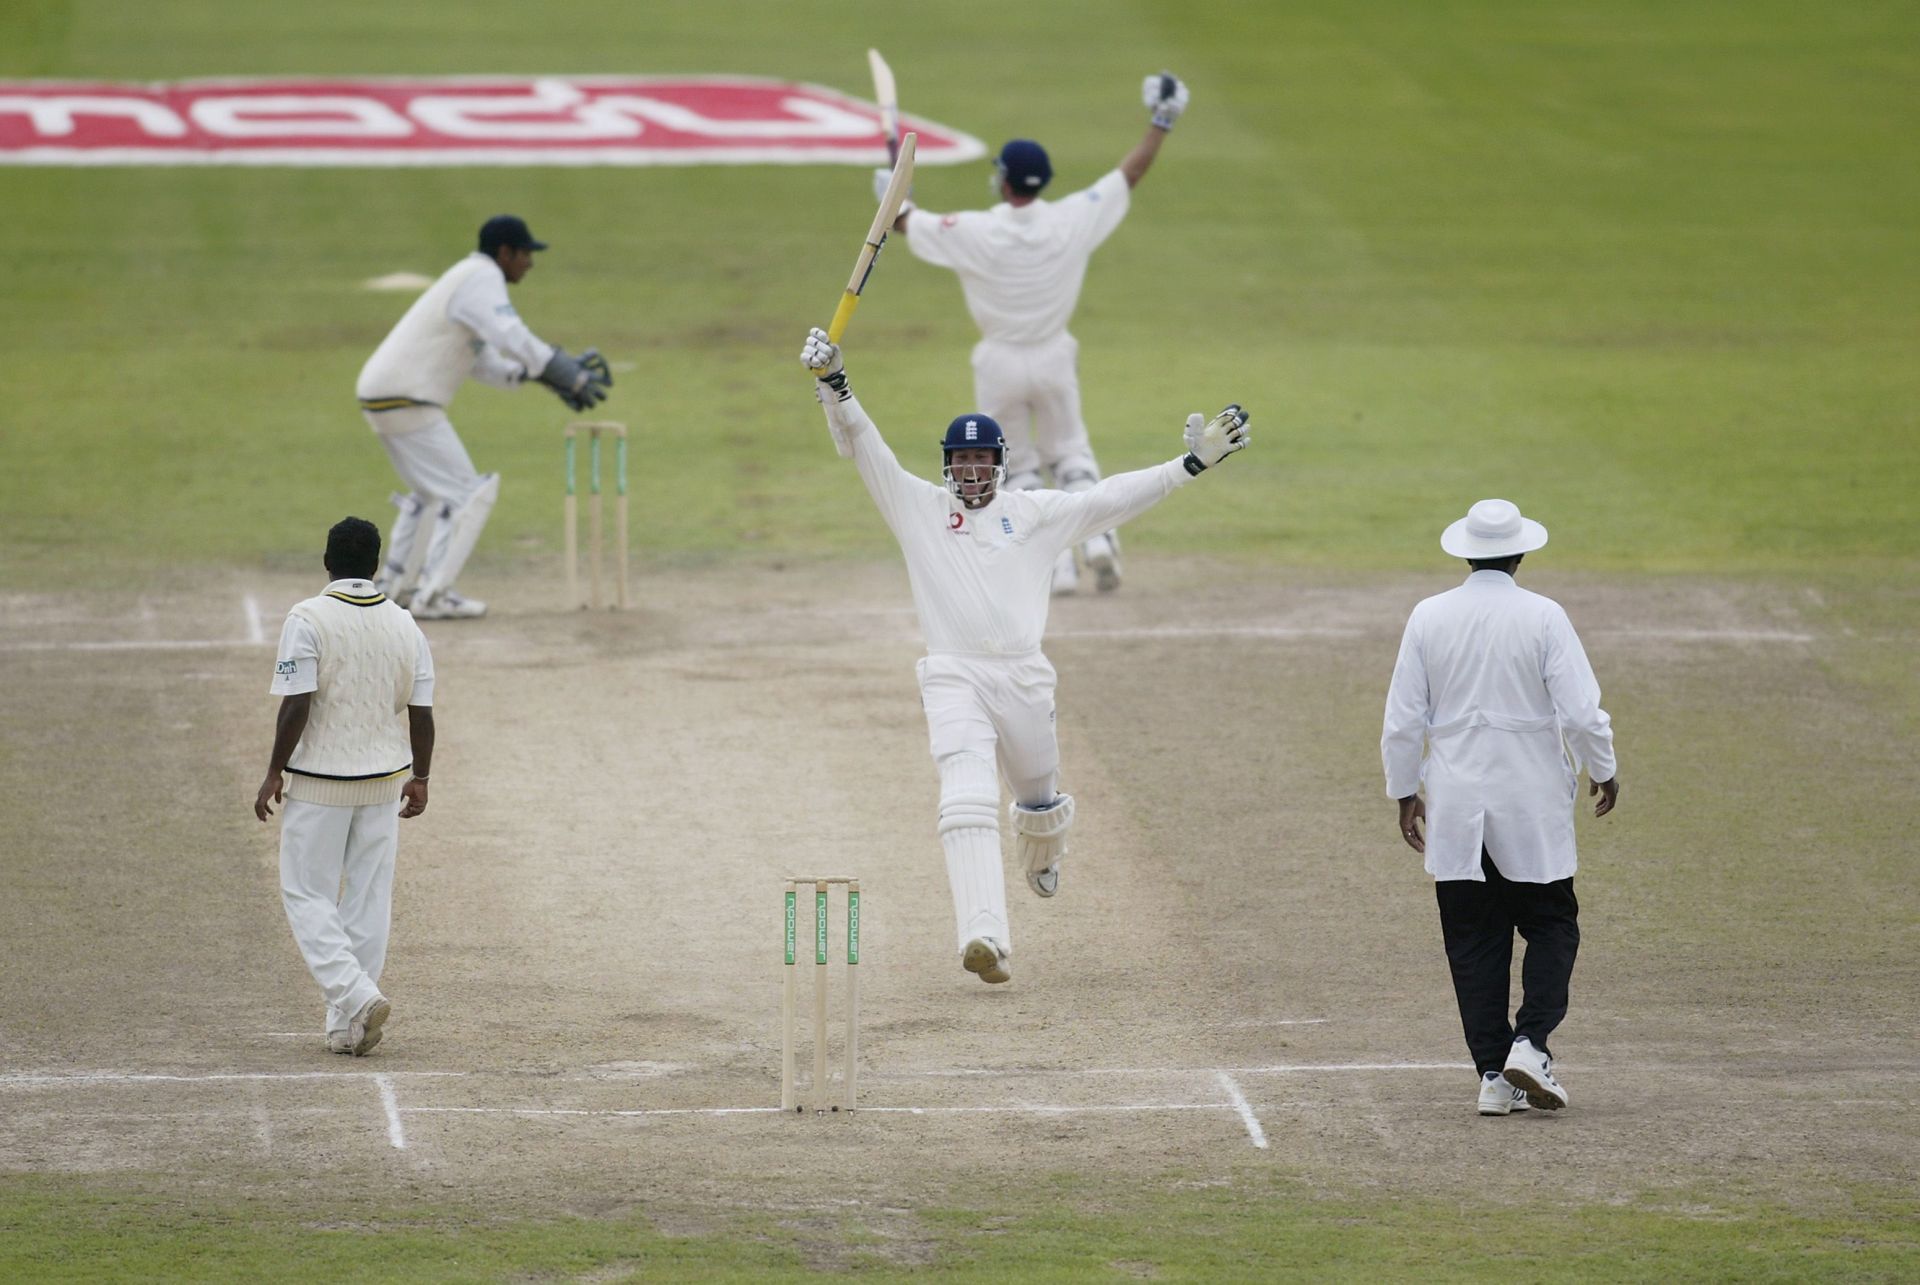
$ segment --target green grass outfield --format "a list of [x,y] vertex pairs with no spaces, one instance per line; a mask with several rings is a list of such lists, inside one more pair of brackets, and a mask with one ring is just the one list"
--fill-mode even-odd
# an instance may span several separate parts
[[[138,79],[268,73],[737,72],[816,81],[866,96],[865,46],[891,58],[908,108],[985,139],[1034,134],[1052,148],[1063,192],[1098,178],[1140,134],[1139,77],[1165,64],[1191,80],[1195,103],[1090,273],[1077,320],[1087,415],[1109,472],[1169,458],[1185,413],[1239,399],[1254,409],[1256,446],[1206,482],[1206,503],[1169,504],[1128,530],[1132,551],[1226,552],[1256,566],[1334,571],[1438,570],[1437,530],[1478,497],[1504,493],[1553,527],[1555,566],[1589,571],[1832,577],[1854,569],[1831,608],[1851,622],[1911,631],[1916,604],[1869,587],[1920,567],[1920,10],[1909,2],[1320,3],[724,3],[70,3],[12,0],[0,9],[0,76]],[[392,474],[353,406],[354,374],[409,300],[360,290],[360,279],[401,269],[435,274],[464,252],[481,217],[511,208],[555,246],[515,298],[537,333],[631,363],[606,411],[636,424],[634,541],[643,561],[887,558],[892,547],[849,466],[834,457],[796,356],[805,328],[829,316],[872,206],[863,169],[758,167],[579,170],[0,169],[0,590],[131,586],[160,571],[311,566],[326,525],[349,510],[386,522]],[[1081,1273],[1457,1279],[1895,1279],[1916,1271],[1912,1192],[1837,1193],[1828,1209],[1701,1205],[1489,1207],[1463,1192],[1388,1204],[1257,1174],[1232,1190],[1116,1189],[1076,1178],[913,1212],[909,1238],[944,1275],[1061,1280]],[[709,1234],[667,1237],[643,1219],[511,1221],[429,1205],[200,1201],[151,1174],[126,1182],[13,1174],[0,1179],[0,1278],[370,1278],[362,1229],[379,1228],[380,1270],[395,1280],[638,1270],[769,1280],[811,1269],[897,1270],[898,1257],[818,1222],[716,1215]],[[970,327],[954,280],[896,248],[887,252],[847,342],[861,397],[908,462],[932,472],[936,431],[970,400]],[[475,574],[552,565],[560,540],[560,408],[540,389],[509,396],[474,386],[453,411],[478,464],[506,478]],[[987,168],[925,169],[917,198],[935,210],[985,204]],[[1876,652],[1857,676],[1917,708],[1911,662]]]
[[[908,106],[986,139],[1040,135],[1055,153],[1061,191],[1097,178],[1139,134],[1138,76],[1165,63],[1193,80],[1195,99],[1122,229],[1095,260],[1078,318],[1088,419],[1110,472],[1169,457],[1184,413],[1237,398],[1255,410],[1256,446],[1200,504],[1168,506],[1132,531],[1137,549],[1238,550],[1264,561],[1342,567],[1431,566],[1435,529],[1483,494],[1509,494],[1552,525],[1559,566],[1784,572],[1833,559],[1908,562],[1920,543],[1920,245],[1912,214],[1920,205],[1920,12],[1908,4],[1672,3],[1219,5],[967,3],[763,5],[571,4],[554,17],[514,6],[21,3],[0,16],[0,75],[146,79],[249,72],[729,71],[803,78],[866,94],[864,46],[890,53]],[[806,326],[829,315],[871,205],[865,172],[845,167],[607,170],[8,170],[0,191],[9,247],[0,335],[0,584],[125,583],[162,564],[304,564],[327,520],[353,509],[385,521],[391,472],[351,403],[354,374],[408,301],[355,285],[389,270],[435,273],[463,252],[481,216],[514,208],[555,246],[516,297],[541,334],[639,363],[606,409],[638,423],[636,543],[643,557],[885,555],[888,544],[851,471],[832,455],[794,357]],[[910,461],[969,399],[969,328],[954,280],[895,249],[887,255],[848,342],[862,398]],[[480,466],[506,475],[479,565],[552,556],[558,545],[560,407],[538,388],[510,396],[471,386],[453,413]],[[924,170],[917,196],[931,209],[984,204],[986,165]]]
[[0,1273],[18,1280],[185,1279],[204,1281],[458,1281],[509,1279],[768,1281],[851,1274],[876,1282],[934,1275],[943,1280],[1418,1280],[1471,1282],[1506,1276],[1540,1281],[1715,1281],[1892,1280],[1910,1276],[1918,1247],[1906,1207],[1869,1194],[1839,1196],[1832,1211],[1816,1214],[1719,1202],[1592,1208],[1482,1208],[1456,1200],[1376,1202],[1325,1198],[1287,1180],[1261,1178],[1235,1190],[1217,1187],[1144,1197],[1065,1178],[1003,1193],[998,1203],[903,1213],[885,1237],[828,1219],[713,1213],[704,1232],[666,1236],[638,1217],[504,1222],[445,1208],[394,1209],[343,1197],[321,1213],[259,1203],[221,1207],[51,1183],[0,1185]]

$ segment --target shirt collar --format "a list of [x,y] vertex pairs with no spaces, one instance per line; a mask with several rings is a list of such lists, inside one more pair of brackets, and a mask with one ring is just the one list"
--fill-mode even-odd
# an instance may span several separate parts
[[1515,583],[1513,577],[1507,572],[1489,569],[1471,571],[1464,583],[1470,585],[1478,584],[1499,587],[1512,587]]
[[379,592],[370,580],[354,578],[333,580],[323,589],[323,594],[337,592],[357,597],[371,596]]

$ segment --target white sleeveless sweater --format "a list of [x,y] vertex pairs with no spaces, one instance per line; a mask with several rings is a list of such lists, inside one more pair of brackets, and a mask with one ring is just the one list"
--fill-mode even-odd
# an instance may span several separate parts
[[312,625],[318,640],[317,682],[306,727],[288,765],[287,795],[304,801],[338,805],[358,805],[396,801],[412,765],[408,706],[419,645],[419,630],[409,614],[378,593],[360,598],[335,591],[300,602],[291,611]]

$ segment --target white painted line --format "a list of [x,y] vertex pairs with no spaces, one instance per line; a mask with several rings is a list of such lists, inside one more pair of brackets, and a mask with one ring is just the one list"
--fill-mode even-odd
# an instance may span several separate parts
[[1215,1076],[1223,1072],[1234,1075],[1273,1074],[1310,1074],[1318,1072],[1388,1072],[1474,1069],[1470,1063],[1397,1063],[1339,1063],[1285,1064],[1228,1068],[1154,1067],[1058,1068],[944,1068],[909,1072],[875,1073],[872,1078],[883,1079],[990,1077],[1017,1077],[1023,1079],[1042,1076],[1072,1077],[1127,1076]]
[[1219,1024],[1225,1027],[1234,1029],[1261,1028],[1276,1026],[1298,1026],[1330,1023],[1334,1019],[1249,1019]]
[[781,1107],[602,1109],[570,1108],[474,1107],[402,1107],[406,1113],[427,1114],[500,1114],[530,1116],[584,1116],[627,1117],[666,1116],[718,1116],[752,1114],[782,1113]]
[[11,1085],[69,1085],[291,1080],[304,1081],[337,1079],[347,1081],[372,1077],[421,1077],[444,1078],[466,1076],[465,1071],[340,1072],[227,1072],[198,1074],[130,1073],[103,1071],[87,1071],[68,1073],[0,1073],[0,1087]]
[[1475,1069],[1473,1064],[1462,1062],[1430,1063],[1358,1063],[1336,1064],[1283,1064],[1229,1069],[1231,1074],[1239,1076],[1269,1074],[1309,1074],[1326,1072],[1458,1071]]
[[1813,643],[1817,636],[1808,633],[1785,631],[1727,629],[1612,629],[1601,628],[1589,631],[1589,636],[1656,640],[1712,642],[1766,642]]
[[243,607],[247,623],[247,642],[253,645],[264,645],[268,642],[259,605],[253,595],[245,595],[243,599]]
[[372,1077],[377,1087],[382,1105],[386,1115],[388,1136],[391,1146],[396,1149],[406,1150],[407,1143],[400,1115],[400,1110],[392,1081],[388,1074],[376,1073]]
[[[1214,626],[1148,626],[1099,629],[1068,629],[1049,631],[1047,639],[1108,639],[1131,640],[1209,638],[1261,638],[1284,639],[1323,638],[1349,638],[1367,636],[1369,631],[1356,628],[1307,626],[1248,625],[1218,625]],[[1380,638],[1388,635],[1374,631]]]
[[264,641],[187,639],[183,640],[120,640],[10,643],[0,644],[0,652],[56,652],[60,651],[89,652],[196,650],[217,650],[252,647],[265,645]]
[[271,1158],[273,1145],[270,1115],[265,1104],[256,1094],[250,1104],[255,1133],[263,1156]]
[[1268,1143],[1266,1136],[1254,1112],[1236,1080],[1227,1072],[1223,1070],[1218,1073],[1218,1080],[1246,1129],[1253,1146],[1259,1149],[1267,1149]]
[[[1234,1109],[1224,1102],[1203,1103],[1152,1103],[1073,1105],[1030,1104],[974,1106],[859,1106],[847,1115],[888,1114],[933,1115],[942,1114],[1002,1114],[1063,1115],[1087,1113],[1111,1113],[1205,1111],[1220,1112]],[[807,1115],[813,1112],[785,1112],[777,1106],[694,1108],[655,1108],[611,1109],[511,1107],[443,1107],[423,1106],[400,1108],[407,1114],[460,1114],[589,1117],[718,1116],[775,1114]]]

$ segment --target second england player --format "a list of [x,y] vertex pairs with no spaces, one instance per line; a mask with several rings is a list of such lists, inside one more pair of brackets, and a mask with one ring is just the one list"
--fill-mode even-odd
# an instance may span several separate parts
[[[1074,493],[1092,487],[1101,477],[1083,417],[1077,374],[1077,340],[1068,331],[1091,255],[1119,225],[1129,210],[1131,192],[1152,166],[1164,139],[1188,104],[1189,90],[1174,76],[1163,73],[1146,77],[1142,97],[1150,113],[1150,127],[1116,167],[1091,186],[1051,203],[1041,196],[1054,175],[1048,154],[1039,143],[1021,138],[1006,143],[995,161],[993,188],[1002,202],[986,210],[939,214],[909,207],[893,224],[917,258],[955,271],[981,339],[972,352],[976,406],[1003,426],[1008,438],[1007,487],[1019,491],[1043,486],[1043,469],[1054,487]],[[1110,532],[1093,531],[1080,543],[1080,554],[1102,592],[1118,588],[1121,575],[1117,538]],[[1072,548],[1062,550],[1053,574],[1053,592],[1073,593],[1080,578]]]
[[[583,411],[605,399],[611,376],[607,362],[591,347],[578,359],[538,338],[519,317],[507,293],[532,270],[534,252],[546,249],[519,217],[504,215],[489,219],[480,229],[477,248],[449,269],[417,299],[362,368],[356,385],[360,406],[409,492],[394,498],[399,510],[389,534],[387,556],[377,587],[419,619],[468,618],[485,615],[486,603],[457,594],[453,585],[478,540],[499,492],[498,473],[479,474],[446,413],[456,391],[470,377],[509,390],[532,378],[550,387],[571,410]],[[421,548],[422,518],[436,516],[429,545]]]
[[851,458],[903,554],[927,653],[916,668],[940,785],[938,828],[953,896],[957,938],[963,967],[989,984],[1009,981],[1011,940],[999,830],[1000,776],[1011,787],[1015,858],[1037,896],[1055,896],[1074,812],[1074,798],[1056,790],[1059,759],[1054,708],[1055,671],[1042,652],[1052,565],[1062,550],[1132,519],[1248,443],[1246,412],[1230,405],[1210,422],[1197,413],[1187,419],[1184,456],[1147,469],[1115,475],[1079,492],[1006,489],[1007,448],[1002,428],[989,416],[976,412],[953,419],[941,441],[943,485],[906,472],[850,391],[840,348],[818,328],[810,330],[800,358],[817,379],[816,391],[838,451]]

